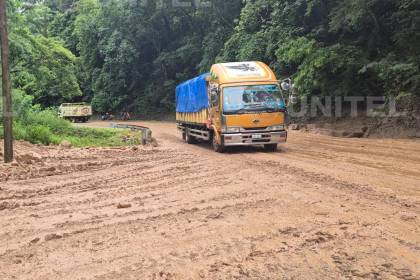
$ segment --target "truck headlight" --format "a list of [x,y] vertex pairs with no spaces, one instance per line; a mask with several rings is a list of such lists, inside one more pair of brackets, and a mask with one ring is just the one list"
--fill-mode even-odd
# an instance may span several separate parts
[[274,131],[281,131],[285,130],[285,126],[283,125],[274,125],[276,126],[271,126],[267,129]]
[[227,133],[238,133],[240,132],[240,128],[238,127],[226,127],[226,126],[222,128],[222,132]]

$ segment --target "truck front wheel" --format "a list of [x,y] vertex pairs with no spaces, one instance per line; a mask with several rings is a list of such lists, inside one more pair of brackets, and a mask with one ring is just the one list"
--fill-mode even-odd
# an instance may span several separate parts
[[278,145],[276,144],[266,144],[265,146],[264,144],[264,149],[268,152],[276,152],[278,149]]
[[212,146],[214,151],[219,153],[223,153],[225,150],[225,146],[224,148],[223,142],[220,138],[219,140],[218,138],[215,134],[212,138]]

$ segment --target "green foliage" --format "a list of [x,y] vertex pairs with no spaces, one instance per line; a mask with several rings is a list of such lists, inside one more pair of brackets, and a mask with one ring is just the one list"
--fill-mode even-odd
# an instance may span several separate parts
[[269,63],[282,78],[293,75],[299,92],[308,95],[399,95],[402,91],[420,95],[419,84],[420,6],[419,0],[351,0],[347,1],[323,0],[294,1],[290,0],[246,0],[234,33],[226,43],[221,56],[222,60],[244,60],[257,59]]
[[61,42],[49,36],[49,27],[53,14],[49,8],[41,4],[37,4],[30,6],[26,11],[18,0],[11,3],[16,10],[11,18],[10,38],[11,64],[13,87],[24,91],[28,94],[34,97],[34,101],[46,107],[57,105],[63,102],[82,96],[78,81],[76,74],[76,64],[77,60],[74,54],[63,46]]
[[49,27],[51,22],[53,18],[53,14],[50,8],[42,4],[36,3],[29,8],[24,15],[24,20],[31,33],[36,34],[40,34],[44,36],[49,36]]
[[[35,144],[40,144],[49,145],[54,141],[53,137],[53,133],[51,131],[48,127],[39,125],[34,125],[36,126],[28,126],[25,132],[25,140]],[[58,143],[53,143],[56,144]]]
[[[131,144],[140,144],[141,138],[141,133],[133,132],[124,130],[106,129],[80,128],[74,126],[69,122],[58,117],[56,110],[52,109],[43,109],[38,105],[32,105],[33,98],[21,91],[17,90],[13,92],[14,106],[13,110],[14,114],[14,127],[13,125],[14,137],[17,140],[24,140],[35,144],[54,145],[58,145],[65,139],[77,147],[98,146],[121,146]],[[0,138],[3,137],[3,130],[0,125]],[[134,139],[128,142],[124,139]],[[2,122],[1,116],[0,121]]]
[[300,92],[306,95],[384,95],[419,94],[420,28],[420,0],[230,0],[212,0],[209,8],[182,8],[173,6],[172,1],[88,0],[31,1],[11,0],[9,6],[13,80],[14,87],[33,97],[33,101],[44,108],[57,105],[65,101],[90,101],[96,111],[131,111],[145,115],[160,114],[174,110],[174,88],[179,83],[209,69],[214,62],[258,60],[268,63],[277,73],[280,78],[293,76]]
[[287,69],[293,69],[297,74],[293,77],[299,91],[303,94],[336,95],[340,96],[364,94],[362,85],[358,79],[357,71],[363,66],[364,61],[360,59],[362,55],[358,49],[350,46],[345,46],[338,44],[328,47],[319,47],[314,39],[310,40],[303,37],[291,40],[280,46],[276,53],[280,67]]
[[396,96],[409,94],[413,95],[418,94],[418,90],[420,89],[420,72],[419,65],[415,62],[400,63],[395,57],[389,56],[379,61],[370,63],[361,69],[361,73],[370,72],[374,74],[379,80],[379,81],[385,90],[386,94],[392,96]]
[[124,110],[137,112],[146,115],[174,111],[174,88],[179,82],[197,75],[199,71],[207,71],[221,50],[225,41],[233,29],[233,22],[240,10],[240,0],[228,1],[216,0],[210,9],[181,9],[171,5],[172,1],[166,1],[163,8],[149,0],[147,6],[136,5],[131,1],[114,1],[100,2],[93,0],[80,0],[76,6],[76,14],[74,33],[78,39],[77,46],[82,67],[81,84],[84,91],[91,96],[94,109],[98,111],[119,111]]

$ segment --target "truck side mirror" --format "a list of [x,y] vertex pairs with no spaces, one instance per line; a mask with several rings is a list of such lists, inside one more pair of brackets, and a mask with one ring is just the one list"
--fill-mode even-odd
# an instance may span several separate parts
[[281,83],[281,87],[283,91],[289,91],[290,89],[290,85],[289,83],[284,81],[284,82]]

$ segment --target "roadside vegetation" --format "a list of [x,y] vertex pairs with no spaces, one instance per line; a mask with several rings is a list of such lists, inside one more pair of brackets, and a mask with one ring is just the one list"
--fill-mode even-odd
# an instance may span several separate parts
[[[16,90],[13,94],[14,98],[14,136],[16,140],[24,140],[34,144],[55,145],[61,144],[64,140],[76,147],[116,146],[133,145],[141,144],[141,133],[118,129],[97,129],[93,128],[77,127],[65,120],[58,117],[55,109],[44,109],[39,105],[33,105],[33,97],[25,94],[21,91]],[[0,125],[0,138],[2,138],[3,129]]]
[[194,7],[195,1],[179,1],[192,5],[185,7],[173,6],[174,1],[86,0],[9,0],[10,32],[14,87],[34,97],[34,102],[45,107],[56,106],[63,102],[82,101],[91,102],[97,112],[111,112],[128,111],[145,115],[170,113],[174,111],[174,88],[178,83],[208,70],[213,62],[260,60],[270,65],[282,79],[292,75],[300,93],[309,96],[417,96],[420,91],[420,50],[420,8],[418,0],[230,0],[198,1],[211,3],[211,7]]

